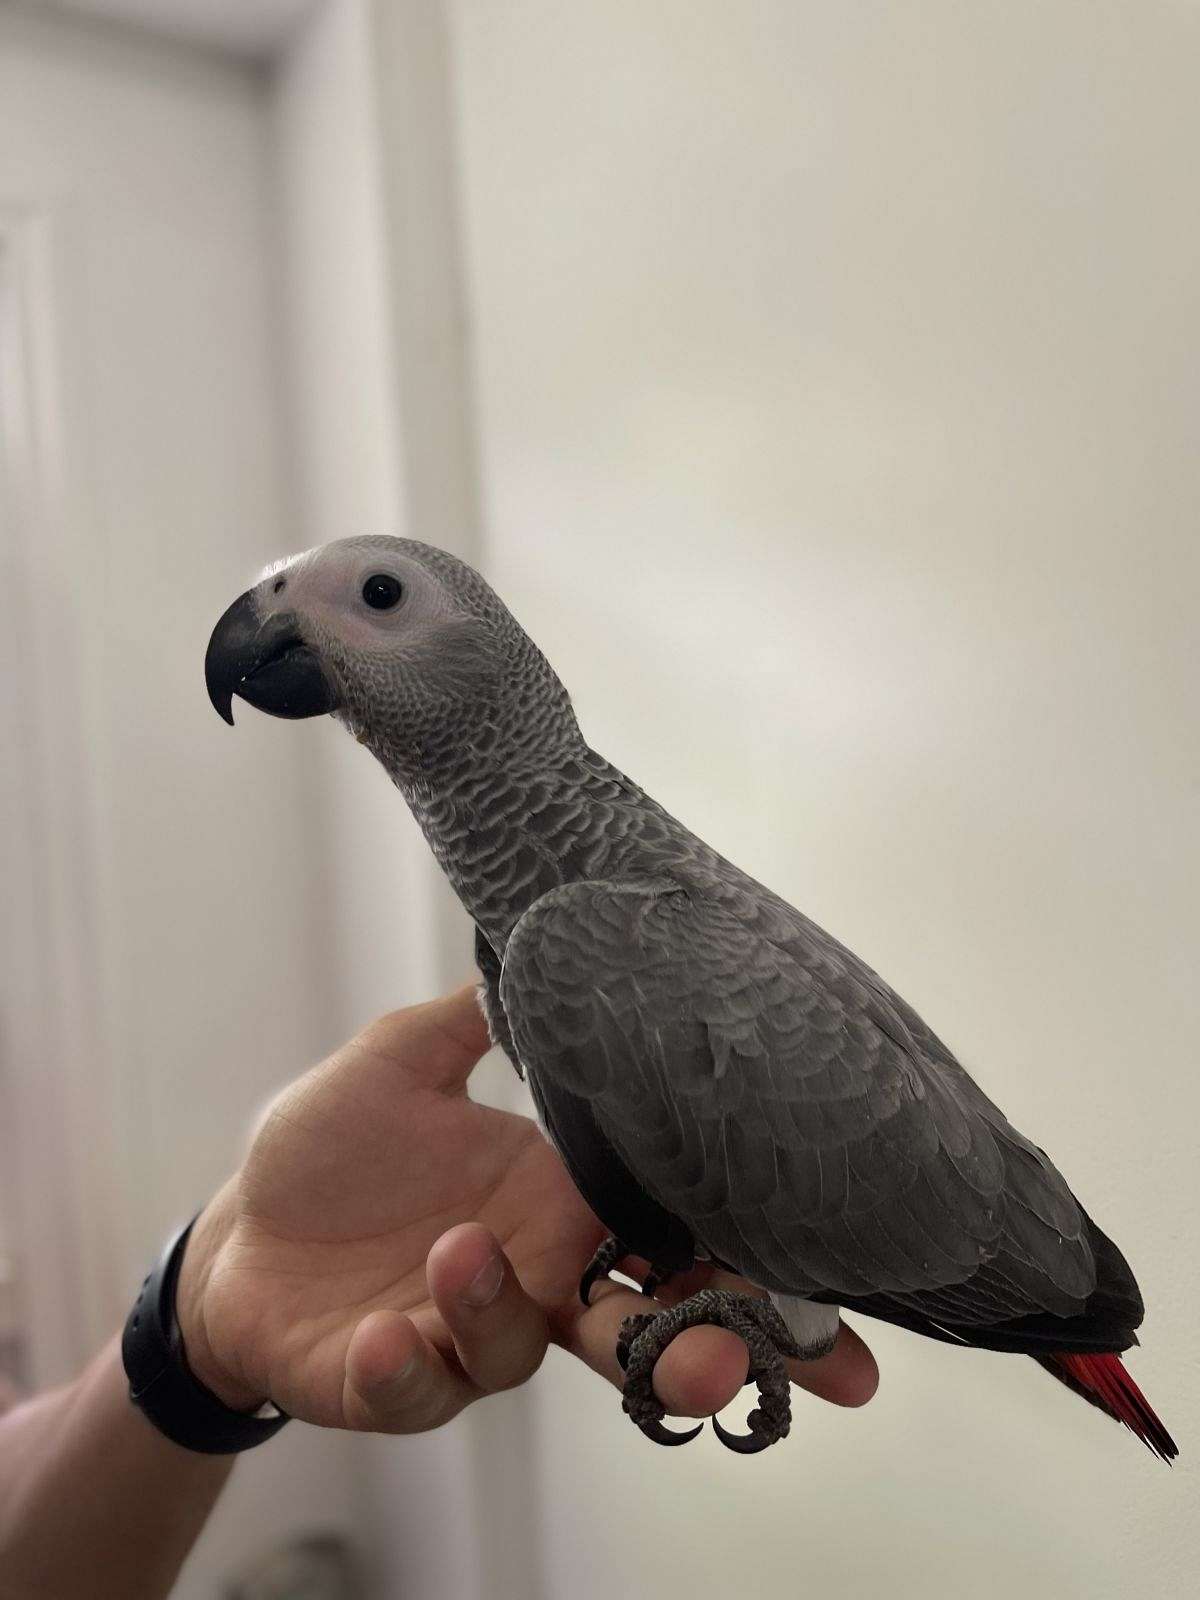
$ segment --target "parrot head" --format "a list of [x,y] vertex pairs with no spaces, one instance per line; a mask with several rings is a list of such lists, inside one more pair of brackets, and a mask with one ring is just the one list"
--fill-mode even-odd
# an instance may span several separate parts
[[206,685],[214,708],[231,724],[234,694],[261,711],[288,719],[332,714],[381,757],[418,746],[428,735],[468,731],[469,725],[494,718],[498,702],[531,668],[544,683],[550,667],[496,595],[476,571],[445,551],[398,537],[360,537],[333,542],[275,564],[225,611],[212,633],[205,660]]

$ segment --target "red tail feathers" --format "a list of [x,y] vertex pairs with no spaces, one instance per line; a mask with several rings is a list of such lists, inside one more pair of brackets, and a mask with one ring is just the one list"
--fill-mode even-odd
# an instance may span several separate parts
[[1039,1360],[1045,1367],[1070,1387],[1131,1430],[1154,1453],[1168,1463],[1178,1455],[1177,1446],[1125,1368],[1119,1355],[1114,1353],[1080,1353],[1057,1352]]

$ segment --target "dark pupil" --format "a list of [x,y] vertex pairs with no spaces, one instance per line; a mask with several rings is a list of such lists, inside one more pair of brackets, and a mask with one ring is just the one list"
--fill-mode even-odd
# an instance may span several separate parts
[[378,610],[386,610],[395,606],[401,598],[402,588],[398,580],[388,574],[376,574],[368,578],[363,585],[362,596],[367,605]]

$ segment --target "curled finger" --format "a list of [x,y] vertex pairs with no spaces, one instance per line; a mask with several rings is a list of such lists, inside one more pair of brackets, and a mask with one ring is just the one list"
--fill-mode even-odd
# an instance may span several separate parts
[[469,1378],[483,1391],[492,1392],[517,1386],[531,1376],[540,1365],[548,1343],[547,1319],[540,1306],[527,1295],[493,1235],[479,1223],[468,1223],[455,1227],[441,1237],[430,1252],[426,1266],[428,1287],[451,1335],[459,1361]]
[[477,1395],[471,1384],[451,1367],[404,1313],[383,1309],[369,1314],[357,1327],[347,1348],[342,1405],[347,1428],[399,1434],[427,1431],[448,1421]]

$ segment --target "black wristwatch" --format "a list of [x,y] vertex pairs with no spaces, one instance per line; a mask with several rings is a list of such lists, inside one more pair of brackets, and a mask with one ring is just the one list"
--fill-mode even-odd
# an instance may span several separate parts
[[162,1434],[182,1447],[203,1454],[232,1454],[252,1448],[273,1437],[290,1418],[272,1406],[268,1415],[234,1412],[195,1378],[189,1368],[177,1319],[175,1296],[181,1264],[195,1218],[169,1241],[160,1260],[144,1281],[125,1326],[122,1341],[122,1357],[132,1401]]

